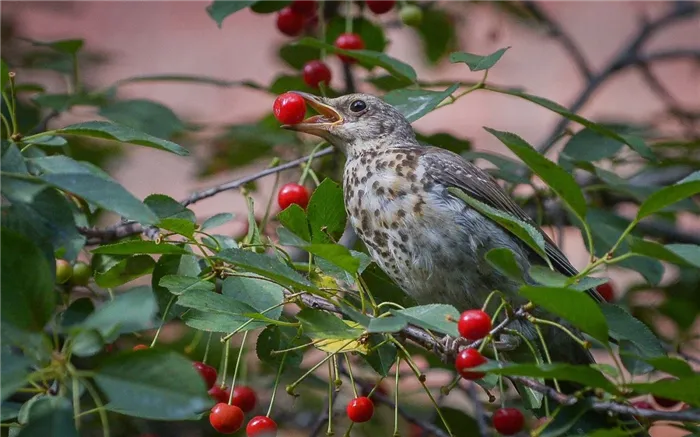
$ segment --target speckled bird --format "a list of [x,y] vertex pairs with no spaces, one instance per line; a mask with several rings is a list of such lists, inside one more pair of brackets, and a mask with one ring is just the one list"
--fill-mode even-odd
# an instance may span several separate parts
[[[462,311],[481,307],[492,290],[500,290],[515,307],[526,302],[518,293],[520,284],[494,269],[485,259],[486,252],[496,248],[507,248],[513,252],[522,272],[529,272],[531,265],[546,265],[545,261],[515,236],[447,190],[452,187],[489,206],[512,215],[531,225],[541,233],[545,242],[545,251],[553,267],[564,275],[572,276],[578,273],[558,247],[512,199],[489,174],[451,151],[421,144],[407,119],[395,107],[370,94],[351,94],[335,98],[325,98],[298,92],[318,114],[298,124],[283,127],[323,138],[346,155],[343,182],[345,207],[354,230],[367,247],[374,261],[409,295],[421,304],[442,303],[451,305]],[[590,353],[558,328],[545,326],[543,333],[553,361],[588,365],[594,361]],[[495,343],[506,357],[514,361],[533,360],[531,352],[518,335],[502,334]],[[510,325],[535,345],[539,344],[534,327],[526,320]],[[590,423],[610,425],[605,415],[593,412]],[[603,300],[594,289],[586,291],[599,303]],[[534,315],[554,319],[552,315],[536,309]],[[635,423],[633,418],[625,417],[624,422]],[[569,391],[577,387],[569,384]],[[572,332],[579,333],[569,325]]]
[[[343,180],[345,206],[352,226],[374,260],[403,290],[420,304],[443,303],[452,305],[460,311],[481,307],[492,290],[502,291],[515,306],[526,302],[518,294],[519,284],[493,268],[484,258],[490,249],[506,248],[512,251],[523,272],[528,272],[531,265],[545,263],[539,256],[516,237],[448,191],[450,187],[458,188],[473,198],[499,210],[507,212],[540,229],[489,174],[451,151],[421,144],[407,119],[394,107],[374,96],[365,94],[352,94],[331,99],[298,92],[320,114],[285,128],[319,136],[343,152],[347,156]],[[573,363],[591,363],[592,359],[589,353],[558,329],[547,329],[546,333],[548,345],[556,360]],[[545,241],[546,251],[554,267],[565,275],[576,275],[575,269],[547,235],[541,231]],[[519,336],[501,335],[497,343],[501,351],[515,353],[522,345]],[[513,326],[536,344],[536,332],[529,323],[522,321]],[[596,299],[601,300],[595,291],[590,292]]]

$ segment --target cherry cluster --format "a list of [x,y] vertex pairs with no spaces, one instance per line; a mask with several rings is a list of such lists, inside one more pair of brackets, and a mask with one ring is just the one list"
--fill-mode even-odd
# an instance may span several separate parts
[[72,264],[68,261],[63,259],[56,259],[56,284],[69,284],[73,286],[86,286],[89,282],[92,272],[91,267],[86,263],[79,261]]

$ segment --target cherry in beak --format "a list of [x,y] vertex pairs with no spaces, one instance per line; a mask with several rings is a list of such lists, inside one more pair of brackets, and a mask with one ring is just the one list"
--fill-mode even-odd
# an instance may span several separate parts
[[282,128],[306,133],[314,135],[319,135],[327,132],[335,126],[342,123],[343,119],[339,112],[329,105],[323,102],[322,98],[311,94],[297,91],[290,91],[300,96],[304,99],[307,104],[319,114],[310,117],[297,124],[289,125],[291,124],[282,125]]

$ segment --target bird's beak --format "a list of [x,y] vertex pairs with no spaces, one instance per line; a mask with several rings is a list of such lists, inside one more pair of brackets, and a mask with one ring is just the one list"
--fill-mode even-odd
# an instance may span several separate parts
[[340,125],[344,121],[340,113],[331,106],[323,102],[321,98],[317,96],[303,92],[295,91],[290,91],[302,97],[310,107],[320,114],[308,118],[297,124],[292,124],[282,125],[282,128],[320,136],[329,131],[335,126]]

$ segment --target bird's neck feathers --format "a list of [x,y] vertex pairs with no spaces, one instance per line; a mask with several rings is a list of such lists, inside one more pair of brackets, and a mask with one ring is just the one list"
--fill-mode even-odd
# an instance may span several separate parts
[[394,135],[382,136],[371,138],[358,138],[340,147],[344,154],[351,160],[359,157],[368,153],[377,152],[393,148],[406,147],[415,147],[420,145],[417,140],[414,133],[411,130],[411,135],[401,134],[403,135]]

